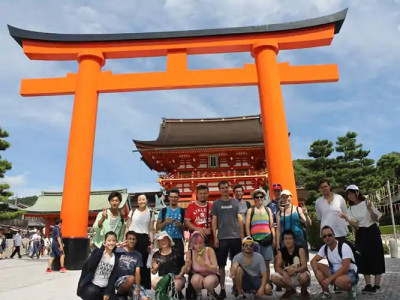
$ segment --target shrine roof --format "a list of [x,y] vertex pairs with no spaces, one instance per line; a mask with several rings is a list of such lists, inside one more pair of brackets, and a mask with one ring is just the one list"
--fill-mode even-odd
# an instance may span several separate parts
[[263,136],[261,119],[260,115],[254,115],[252,116],[247,116],[223,118],[184,119],[164,119],[161,124],[158,138],[153,141],[147,141],[133,140],[137,148],[141,150],[144,148],[169,148],[189,146],[210,146],[233,145],[263,144]]
[[[34,205],[25,209],[27,215],[52,214],[56,213],[56,214],[60,213],[61,209],[62,199],[62,192],[42,192]],[[90,196],[89,212],[100,212],[104,208],[109,206],[108,199],[108,195],[113,191],[117,191],[121,193],[122,197],[122,201],[119,207],[122,208],[128,200],[129,193],[128,195],[127,189],[120,189],[118,190],[111,190],[95,191],[91,191]]]
[[105,34],[63,34],[31,31],[18,28],[8,25],[10,34],[17,42],[22,47],[22,40],[32,40],[48,42],[69,42],[73,43],[80,42],[106,42],[142,40],[156,40],[198,37],[213,37],[244,34],[265,33],[281,32],[320,26],[330,24],[334,24],[335,28],[335,34],[339,33],[347,13],[347,8],[336,13],[320,17],[291,22],[264,25],[240,27],[228,28],[211,29],[159,32],[131,33]]

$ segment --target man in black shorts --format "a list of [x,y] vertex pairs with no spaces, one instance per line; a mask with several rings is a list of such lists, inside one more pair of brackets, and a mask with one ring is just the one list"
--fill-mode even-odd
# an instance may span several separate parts
[[212,221],[212,227],[214,238],[214,245],[216,249],[218,265],[219,266],[221,291],[217,299],[226,299],[225,282],[225,268],[229,251],[232,257],[241,252],[241,241],[244,236],[243,227],[243,221],[242,216],[239,212],[239,201],[230,197],[230,186],[228,181],[221,181],[217,184],[221,194],[221,198],[215,201],[211,209]]

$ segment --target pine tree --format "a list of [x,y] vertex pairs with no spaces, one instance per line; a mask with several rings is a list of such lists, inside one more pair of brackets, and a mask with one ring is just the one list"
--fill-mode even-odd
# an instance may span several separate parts
[[[11,187],[6,183],[0,181],[0,198],[0,202],[7,202],[7,201],[13,194],[12,192],[8,190]],[[10,147],[10,143],[3,139],[8,137],[9,135],[7,131],[2,130],[1,126],[0,129],[0,151],[4,151],[8,148]],[[12,166],[10,162],[4,159],[3,160],[1,154],[0,156],[0,180],[3,178],[6,171],[11,169]]]

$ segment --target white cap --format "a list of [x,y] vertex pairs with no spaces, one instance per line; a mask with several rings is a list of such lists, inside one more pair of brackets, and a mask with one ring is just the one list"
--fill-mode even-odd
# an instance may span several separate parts
[[158,243],[158,241],[164,238],[164,237],[168,237],[171,243],[171,247],[175,245],[175,244],[172,239],[170,235],[165,231],[160,232],[157,236],[156,234],[156,237],[155,245],[158,249],[159,248]]
[[288,190],[284,189],[286,190],[282,190],[281,195],[282,196],[283,195],[292,196],[292,193]]
[[356,185],[352,184],[353,185],[348,185],[346,188],[346,193],[348,190],[352,190],[359,191],[359,189]]

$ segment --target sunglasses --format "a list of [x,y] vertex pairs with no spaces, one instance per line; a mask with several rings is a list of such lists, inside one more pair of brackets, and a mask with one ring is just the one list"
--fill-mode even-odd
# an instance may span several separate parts
[[255,196],[254,199],[264,199],[264,196]]
[[253,248],[253,244],[251,243],[247,243],[242,246],[245,248]]
[[328,237],[329,237],[329,238],[333,236],[333,234],[328,234],[320,236],[323,238],[321,239],[324,239]]

